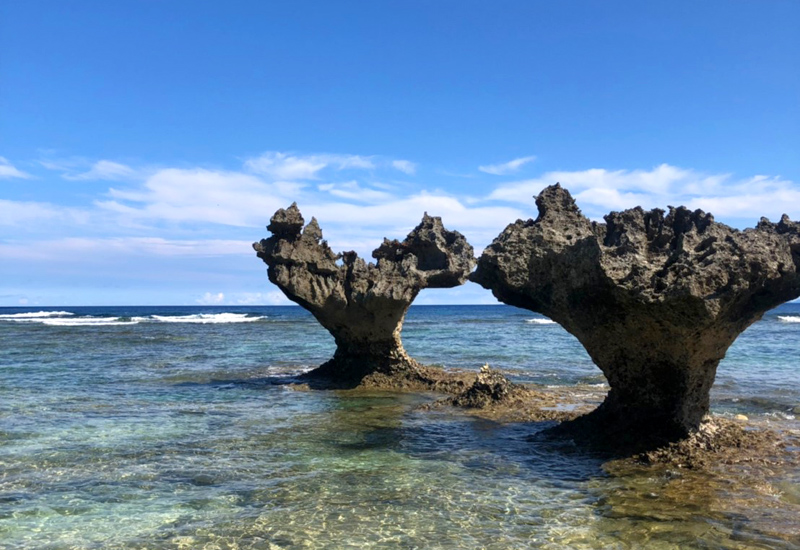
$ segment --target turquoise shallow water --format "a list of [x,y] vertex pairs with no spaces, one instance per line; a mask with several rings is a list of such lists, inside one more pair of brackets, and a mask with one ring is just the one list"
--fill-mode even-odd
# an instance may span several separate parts
[[[767,464],[741,466],[741,470],[702,474],[655,468],[609,468],[602,460],[566,443],[548,443],[536,435],[549,424],[501,425],[450,411],[420,412],[414,409],[433,396],[294,390],[271,381],[321,363],[333,353],[333,340],[305,311],[295,307],[203,308],[116,308],[0,309],[0,548],[637,548],[800,548],[800,472]],[[402,335],[408,352],[423,362],[475,370],[486,361],[522,381],[553,385],[603,384],[604,379],[574,339],[557,326],[529,312],[503,306],[412,307]],[[739,338],[719,368],[712,409],[722,415],[747,414],[754,423],[790,432],[799,430],[800,384],[800,304],[790,304],[771,312]]]

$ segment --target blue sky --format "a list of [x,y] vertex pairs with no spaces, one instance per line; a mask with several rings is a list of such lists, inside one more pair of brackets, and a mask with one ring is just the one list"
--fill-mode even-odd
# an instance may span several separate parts
[[[285,304],[249,244],[268,235],[264,227],[275,210],[296,200],[307,219],[315,215],[334,250],[353,249],[366,256],[385,237],[402,238],[427,211],[466,235],[478,252],[510,222],[537,215],[532,197],[544,186],[560,180],[590,217],[640,204],[648,208],[682,204],[713,212],[717,220],[739,227],[753,226],[760,216],[800,218],[800,5],[794,0],[630,2],[610,1],[384,1],[376,2],[52,1],[0,2],[0,306],[139,304]],[[493,297],[475,284],[450,291],[424,291],[417,303],[492,303]]]

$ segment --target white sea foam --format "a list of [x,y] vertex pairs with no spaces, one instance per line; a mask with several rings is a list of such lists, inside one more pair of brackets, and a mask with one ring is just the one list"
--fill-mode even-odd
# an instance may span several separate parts
[[133,325],[141,323],[185,323],[208,324],[255,322],[267,318],[263,316],[250,317],[246,314],[233,313],[203,314],[168,316],[153,315],[144,317],[140,316],[132,317],[99,317],[89,316],[75,317],[73,313],[62,311],[58,312],[43,312],[0,315],[0,322],[5,321],[35,323],[53,326],[106,326]]
[[[578,383],[577,386],[581,388],[609,388],[609,385],[606,383]],[[572,384],[567,385],[561,384],[546,384],[545,387],[550,388],[556,389],[561,388],[575,388],[576,386]]]
[[526,322],[531,324],[544,325],[556,325],[555,321],[549,320],[551,319],[535,318],[531,318],[533,319],[527,319]]
[[176,316],[167,316],[153,315],[152,319],[159,322],[170,323],[190,323],[209,324],[254,322],[266,318],[262,316],[256,317],[248,317],[247,314],[229,313],[220,313],[218,314],[199,314]]
[[41,324],[52,326],[106,326],[129,325],[139,324],[139,320],[134,319],[126,320],[122,318],[112,317],[80,317],[78,318],[59,318],[37,319]]
[[70,316],[75,315],[71,312],[63,311],[41,311],[37,312],[33,312],[12,314],[4,314],[0,315],[0,320],[35,320],[45,318]]
[[800,323],[800,316],[778,316],[778,319],[783,322],[792,323]]

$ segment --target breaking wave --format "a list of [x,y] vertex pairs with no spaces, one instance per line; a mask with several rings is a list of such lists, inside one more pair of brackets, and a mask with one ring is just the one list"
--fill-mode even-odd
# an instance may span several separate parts
[[151,315],[152,319],[159,322],[172,323],[194,323],[207,324],[230,323],[254,322],[267,318],[262,316],[255,317],[251,317],[246,314],[230,313],[221,313],[217,314],[198,314],[175,316],[167,316]]
[[197,314],[170,316],[153,315],[142,317],[113,317],[84,316],[76,317],[73,312],[61,311],[57,312],[41,312],[0,315],[0,322],[16,322],[37,323],[50,326],[109,326],[132,325],[143,323],[185,323],[210,324],[243,323],[260,321],[267,318],[263,316],[251,316],[247,314],[231,313],[207,314]]
[[0,320],[32,320],[53,317],[71,316],[73,313],[65,311],[41,311],[37,312],[22,313],[10,314],[0,314]]
[[52,326],[106,326],[129,325],[138,324],[142,318],[106,317],[80,317],[76,318],[51,318],[39,320],[42,324]]
[[800,323],[800,316],[778,316],[778,319],[783,322],[792,323]]
[[554,325],[557,323],[554,321],[549,319],[537,318],[531,318],[533,319],[528,319],[527,318],[526,323],[539,325]]

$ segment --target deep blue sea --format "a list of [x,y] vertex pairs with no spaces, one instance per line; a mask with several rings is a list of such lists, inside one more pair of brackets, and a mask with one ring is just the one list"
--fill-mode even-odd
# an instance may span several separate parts
[[[453,410],[419,411],[418,406],[436,396],[371,392],[299,391],[272,381],[316,367],[333,355],[333,339],[300,307],[110,307],[0,308],[0,548],[279,549],[319,548],[486,549],[545,548],[800,548],[800,472],[769,464],[749,464],[732,473],[695,472],[644,466],[613,467],[569,444],[543,444],[533,437],[549,423],[498,424]],[[557,386],[600,385],[605,379],[573,337],[543,317],[507,306],[412,306],[402,332],[407,351],[423,363],[477,371],[486,362],[519,381]],[[719,368],[713,395],[712,412],[725,416],[746,415],[750,424],[796,434],[800,428],[800,304],[787,304],[769,313],[738,339]]]

